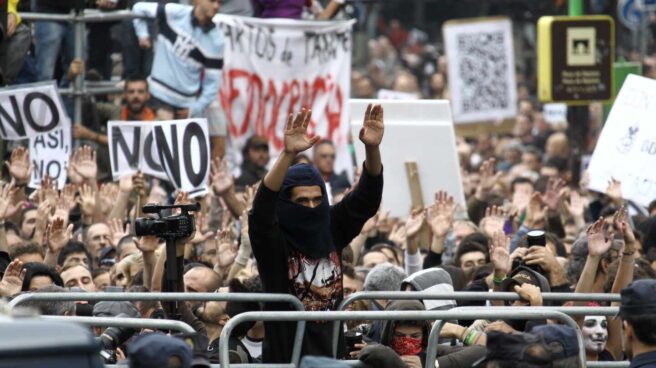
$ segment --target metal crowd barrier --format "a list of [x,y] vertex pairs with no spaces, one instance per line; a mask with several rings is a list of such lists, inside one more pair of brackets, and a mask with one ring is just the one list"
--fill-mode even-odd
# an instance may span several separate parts
[[[227,301],[242,302],[246,301],[261,302],[270,302],[289,303],[297,311],[305,311],[304,306],[300,300],[294,296],[287,294],[245,293],[153,293],[149,292],[143,293],[87,292],[60,292],[56,293],[31,293],[18,295],[8,305],[13,308],[24,302],[29,300],[42,301],[150,301],[154,300],[161,301]],[[305,321],[300,321],[297,325],[294,341],[294,347],[292,353],[293,360],[297,365],[300,360],[302,343],[305,327]]]
[[[361,292],[353,293],[342,301],[338,307],[337,311],[344,311],[349,305],[358,300],[445,300],[468,301],[477,301],[492,300],[511,301],[520,300],[519,294],[512,292],[462,292],[440,293],[417,291],[402,291],[390,292],[384,291],[380,292],[376,292]],[[620,302],[620,294],[592,293],[542,293],[543,300],[548,301],[587,301],[610,302]],[[333,356],[336,356],[340,324],[339,322],[335,322],[333,328]],[[568,314],[572,314],[572,310],[568,309]]]
[[133,318],[109,317],[94,317],[72,316],[40,316],[38,318],[63,322],[70,322],[84,324],[90,326],[115,327],[140,328],[174,330],[184,333],[194,333],[195,331],[191,326],[183,322],[175,320],[157,319]]
[[[68,14],[35,13],[27,12],[23,12],[19,13],[22,19],[28,21],[45,21],[66,22],[74,24],[74,57],[78,59],[84,59],[84,47],[86,35],[86,23],[107,22],[138,18],[141,16],[135,14],[128,10],[106,11],[101,11],[93,9],[85,9],[80,12],[72,11]],[[101,94],[106,93],[119,92],[120,89],[110,86],[92,87],[88,88],[87,83],[84,79],[83,75],[78,75],[75,79],[72,89],[63,89],[59,91],[65,95],[72,95],[74,99],[74,115],[73,120],[75,124],[82,124],[82,109],[83,97],[88,94]]]
[[[341,311],[319,312],[298,312],[294,311],[282,312],[250,312],[242,313],[230,319],[221,332],[219,343],[219,355],[222,368],[230,367],[229,361],[228,342],[229,337],[235,326],[246,321],[275,321],[279,322],[308,321],[380,320],[446,320],[486,318],[495,319],[556,319],[578,330],[578,325],[571,317],[562,312],[545,307],[502,307],[488,308],[462,307],[457,310],[441,311],[363,311],[351,312]],[[437,351],[437,345],[441,324],[435,324],[429,337],[426,362],[426,368],[434,368]],[[577,339],[579,347],[581,361],[585,361],[585,348],[581,334],[577,332]],[[233,367],[274,367],[270,364],[262,365],[248,365],[238,364]],[[277,364],[275,367],[298,367],[295,361],[288,364]]]

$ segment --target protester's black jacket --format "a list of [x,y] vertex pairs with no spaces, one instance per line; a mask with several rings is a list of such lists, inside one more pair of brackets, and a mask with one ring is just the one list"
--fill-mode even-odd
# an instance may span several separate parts
[[[254,200],[253,208],[249,215],[249,235],[265,293],[292,293],[293,285],[289,278],[289,260],[292,249],[283,238],[275,215],[279,192],[272,191],[263,184],[259,188]],[[383,183],[383,175],[370,176],[364,168],[363,173],[357,187],[339,203],[330,207],[330,228],[335,249],[341,260],[341,252],[360,231],[365,222],[375,214],[379,207],[382,195]],[[270,322],[265,324],[265,339],[263,343],[263,363],[290,363],[296,323]],[[317,355],[330,356],[332,352],[332,323],[307,323],[303,347],[303,355]],[[280,303],[267,303],[264,310],[290,310],[290,306]],[[336,271],[340,293],[334,305],[338,305],[343,297],[341,268]]]

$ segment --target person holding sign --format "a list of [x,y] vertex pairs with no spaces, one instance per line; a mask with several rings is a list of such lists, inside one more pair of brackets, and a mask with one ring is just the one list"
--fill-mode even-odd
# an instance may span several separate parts
[[[338,204],[330,206],[324,180],[316,168],[308,164],[291,165],[296,155],[310,148],[319,141],[320,137],[316,136],[310,138],[306,134],[312,111],[303,109],[297,116],[290,115],[284,133],[284,149],[258,189],[249,218],[249,235],[265,293],[287,293],[297,296],[304,304],[307,311],[322,311],[335,310],[343,298],[343,284],[341,252],[361,230],[365,222],[375,214],[380,205],[383,187],[382,165],[379,147],[384,134],[383,110],[380,105],[368,106],[359,138],[367,146],[363,172],[357,186]],[[265,323],[265,337],[263,349],[263,360],[268,363],[290,361],[295,324],[275,322]],[[306,328],[303,349],[303,355],[331,355],[331,338],[332,324],[309,322]],[[269,310],[277,310],[276,304],[264,306]]]

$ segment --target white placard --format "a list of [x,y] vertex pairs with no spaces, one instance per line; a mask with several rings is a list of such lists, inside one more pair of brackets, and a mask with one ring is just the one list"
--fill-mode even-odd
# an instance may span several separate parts
[[206,194],[208,188],[207,184],[210,170],[210,147],[207,120],[203,118],[189,119],[167,121],[158,121],[154,127],[153,132],[157,151],[159,155],[159,161],[166,172],[171,183],[176,189],[188,192],[191,198]]
[[235,154],[236,166],[241,162],[240,154],[247,139],[253,135],[264,136],[268,141],[273,162],[283,148],[284,124],[290,113],[296,113],[304,106],[313,110],[308,132],[334,141],[336,149],[335,172],[352,171],[352,162],[348,148],[349,118],[347,102],[350,94],[352,31],[353,21],[304,21],[289,19],[262,19],[219,14],[214,19],[224,31],[226,41],[221,85],[219,97],[228,122],[231,150]]
[[419,99],[417,94],[405,92],[401,92],[387,89],[380,89],[377,94],[377,98],[383,100],[415,100]]
[[552,124],[567,122],[567,105],[563,103],[547,103],[543,105],[543,113],[545,121]]
[[509,18],[496,17],[492,18],[469,19],[447,22],[443,27],[444,42],[448,59],[448,76],[454,120],[457,123],[470,123],[496,120],[515,117],[517,113],[517,99],[512,30],[512,24]]
[[146,121],[108,121],[108,142],[111,168],[113,180],[118,181],[122,176],[135,174],[139,170],[148,175],[164,180],[168,180],[168,176],[164,169],[161,165],[156,145],[154,141],[153,127],[160,122]]
[[609,180],[613,177],[622,182],[622,193],[624,198],[646,206],[656,198],[656,123],[654,119],[656,115],[656,80],[630,74],[625,81],[615,101],[601,133],[589,164],[590,183],[589,188],[602,193],[606,191]]
[[72,145],[71,134],[71,126],[64,128],[56,129],[48,133],[38,135],[29,139],[29,144],[30,162],[34,167],[28,187],[33,188],[38,188],[41,180],[46,174],[56,180],[59,191],[63,189],[67,180],[67,168]]
[[384,110],[385,134],[380,148],[384,170],[383,208],[391,211],[392,216],[408,216],[412,203],[405,165],[409,160],[417,163],[422,191],[422,197],[426,206],[434,202],[434,193],[438,190],[445,190],[454,197],[457,203],[465,205],[461,179],[459,162],[456,150],[456,141],[449,102],[445,100],[391,101],[350,99],[352,136],[353,134],[356,157],[360,166],[365,158],[365,148],[357,138],[362,125],[364,113],[369,103],[380,103]]
[[18,88],[13,87],[0,89],[0,137],[7,140],[15,140],[35,137],[38,135],[50,132],[58,128],[70,129],[70,120],[66,112],[63,108],[59,94],[54,82],[23,85]]

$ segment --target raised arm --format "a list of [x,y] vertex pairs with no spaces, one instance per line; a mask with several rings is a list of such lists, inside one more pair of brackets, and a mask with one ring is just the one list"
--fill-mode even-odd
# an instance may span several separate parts
[[[134,5],[132,9],[133,13],[140,15],[145,17],[152,18],[156,17],[158,9],[159,4],[156,2],[139,2]],[[141,46],[144,47],[143,40],[148,40],[150,43],[150,35],[149,35],[147,22],[141,18],[134,18],[133,23],[136,34]],[[162,3],[161,7],[165,6]]]
[[363,125],[359,134],[359,138],[365,145],[366,157],[364,166],[370,176],[379,176],[382,172],[382,162],[379,147],[384,134],[384,121],[383,110],[380,104],[373,106],[369,104],[366,110]]
[[[624,240],[624,246],[617,273],[611,289],[611,293],[620,293],[621,289],[624,288],[633,281],[633,272],[635,264],[635,237],[631,228],[627,220],[628,215],[626,208],[622,207],[614,216],[614,221],[616,228],[620,229]],[[621,337],[622,333],[621,326],[621,319],[617,318],[607,318],[608,326],[608,339],[606,348],[613,356],[617,360],[621,359],[622,355],[622,346]],[[620,302],[613,302],[611,306],[618,306]]]

